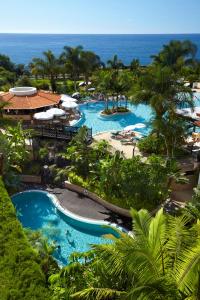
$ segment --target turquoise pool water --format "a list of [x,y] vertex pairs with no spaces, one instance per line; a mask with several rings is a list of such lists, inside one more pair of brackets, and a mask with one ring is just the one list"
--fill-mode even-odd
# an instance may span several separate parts
[[200,93],[195,92],[194,95],[194,102],[195,106],[200,106]]
[[[145,123],[146,127],[141,129],[135,129],[146,135],[151,130],[150,121],[153,115],[152,109],[147,105],[142,104],[138,105],[135,105],[128,103],[128,108],[130,109],[130,113],[122,114],[111,116],[106,116],[104,117],[99,114],[105,107],[105,102],[92,102],[94,103],[80,104],[80,110],[83,115],[83,120],[77,125],[80,126],[85,125],[93,130],[93,134],[106,131],[117,130],[123,130],[124,127],[138,123]],[[200,106],[200,93],[194,93],[194,102],[195,106]],[[108,104],[111,108],[112,103]]]
[[83,252],[89,250],[91,244],[112,243],[107,239],[103,238],[102,235],[109,233],[117,234],[111,228],[107,228],[97,225],[80,222],[65,215],[56,208],[52,202],[48,193],[37,191],[29,191],[20,193],[13,196],[12,200],[16,208],[18,218],[24,227],[34,230],[39,230],[48,238],[49,242],[56,241],[56,244],[61,246],[60,251],[56,250],[53,255],[62,266],[68,264],[68,257],[73,252]]
[[[82,104],[80,106],[80,110],[83,115],[83,120],[79,124],[79,126],[85,125],[93,130],[93,134],[100,132],[115,130],[122,130],[124,127],[138,123],[144,123],[147,125],[146,128],[139,129],[141,133],[147,134],[150,129],[149,122],[152,116],[152,111],[150,107],[146,105],[141,104],[136,106],[129,103],[128,108],[130,109],[130,113],[122,114],[111,116],[101,116],[100,113],[105,107],[105,102],[92,102],[94,103]],[[112,105],[110,102],[110,106]]]

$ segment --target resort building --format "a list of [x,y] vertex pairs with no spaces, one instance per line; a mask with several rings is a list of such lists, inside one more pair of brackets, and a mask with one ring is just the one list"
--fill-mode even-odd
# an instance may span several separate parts
[[0,103],[5,103],[3,110],[3,115],[10,118],[17,120],[28,121],[33,121],[33,115],[38,112],[41,112],[45,110],[53,107],[57,107],[60,103],[61,99],[61,95],[49,92],[43,91],[39,91],[34,87],[17,87],[9,89],[9,92],[1,93],[0,96]]

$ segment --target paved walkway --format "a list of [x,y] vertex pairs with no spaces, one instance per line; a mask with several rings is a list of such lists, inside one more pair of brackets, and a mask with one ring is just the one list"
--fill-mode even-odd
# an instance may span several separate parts
[[61,205],[62,206],[68,210],[74,213],[83,217],[89,218],[97,220],[102,220],[115,223],[119,225],[123,226],[127,228],[130,228],[130,220],[127,219],[129,218],[124,218],[120,216],[109,210],[103,206],[97,203],[91,199],[83,195],[76,192],[71,191],[65,188],[61,189],[62,188],[56,188],[52,189],[48,189],[46,190],[54,194],[58,199]]
[[54,194],[58,199],[62,207],[65,208],[73,213],[86,218],[89,218],[97,220],[102,220],[118,224],[130,230],[131,228],[131,219],[126,218],[118,215],[111,211],[107,209],[103,206],[97,203],[91,199],[83,195],[76,192],[71,191],[65,188],[46,188],[42,186],[35,185],[31,185],[26,187],[26,189],[38,189],[45,190],[50,193]]

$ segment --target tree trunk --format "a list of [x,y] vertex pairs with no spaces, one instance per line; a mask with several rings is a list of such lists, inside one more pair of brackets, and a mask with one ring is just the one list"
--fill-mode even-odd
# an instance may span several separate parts
[[3,175],[3,162],[4,158],[3,157],[3,153],[0,153],[0,175]]
[[105,99],[106,103],[106,110],[108,110],[108,99],[107,95]]
[[117,93],[116,100],[116,107],[118,111],[118,105],[119,97]]

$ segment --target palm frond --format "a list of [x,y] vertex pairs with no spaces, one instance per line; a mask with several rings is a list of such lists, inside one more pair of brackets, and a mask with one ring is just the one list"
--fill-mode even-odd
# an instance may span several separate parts
[[197,290],[199,289],[200,272],[199,268],[200,264],[200,241],[198,241],[198,244],[189,250],[184,252],[184,256],[182,253],[182,256],[180,260],[177,264],[176,273],[176,277],[178,288],[188,296],[197,294]]
[[126,293],[127,292],[115,290],[107,288],[95,288],[91,287],[79,292],[74,293],[74,294],[70,296],[75,299],[79,299],[92,300],[90,299],[100,300],[119,299],[125,299]]

